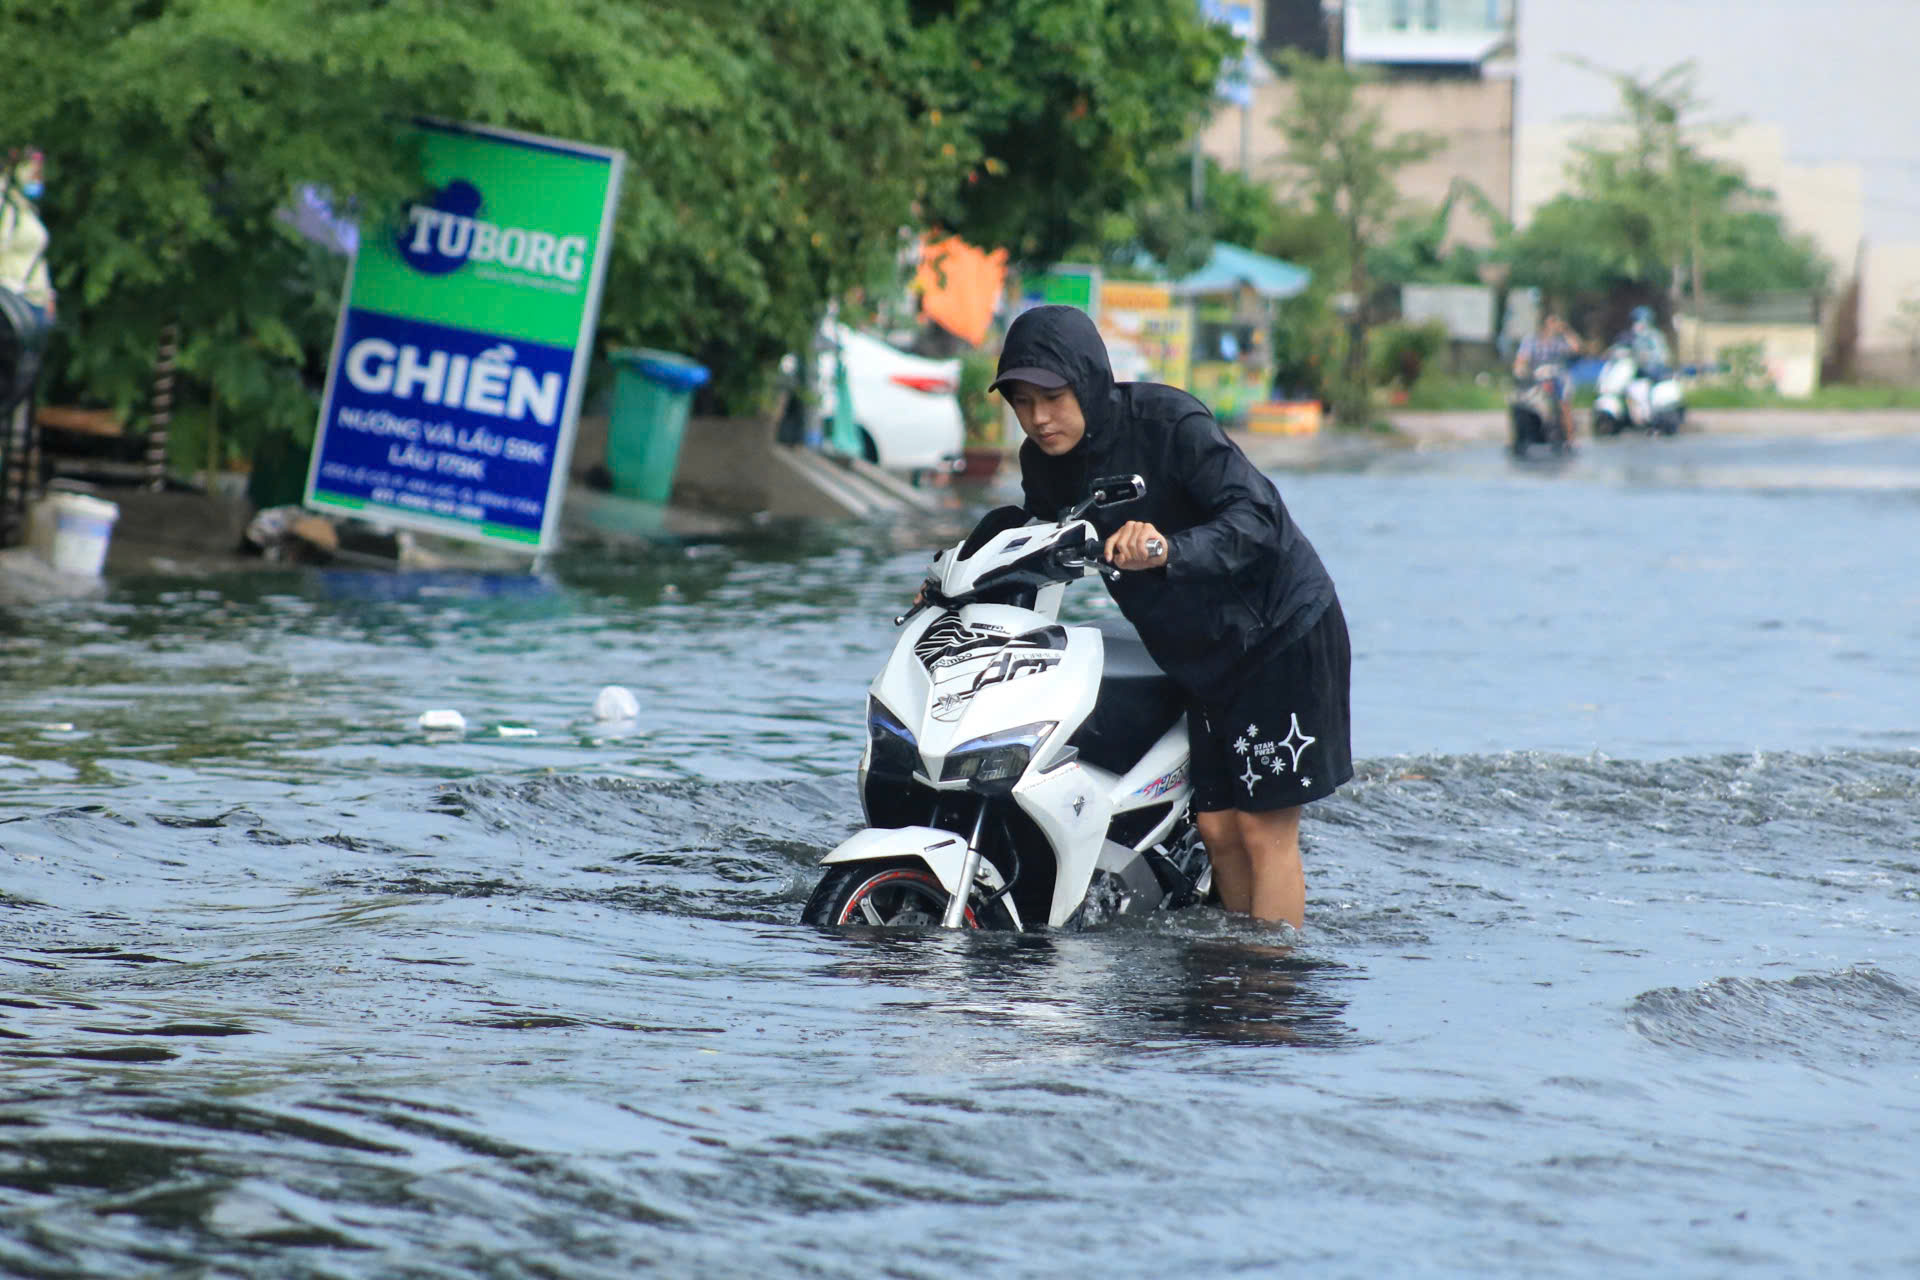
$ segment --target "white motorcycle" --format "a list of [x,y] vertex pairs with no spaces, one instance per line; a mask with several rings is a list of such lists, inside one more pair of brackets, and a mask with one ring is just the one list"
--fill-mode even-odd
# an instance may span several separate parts
[[813,925],[930,926],[1013,929],[1093,925],[1117,916],[1185,906],[1207,895],[1212,873],[1190,814],[1189,746],[1184,696],[1122,619],[1064,627],[1056,619],[1066,584],[1096,570],[1113,574],[1086,511],[1136,500],[1146,491],[1138,475],[1094,481],[1091,496],[1054,523],[1030,523],[1019,507],[995,510],[964,542],[937,555],[920,603],[896,622],[907,625],[868,693],[868,740],[857,774],[867,826],[830,852],[801,918]]
[[1613,436],[1629,428],[1653,434],[1675,435],[1684,421],[1686,409],[1678,380],[1668,371],[1656,380],[1642,371],[1630,349],[1619,345],[1610,349],[1596,380],[1596,396],[1592,410],[1592,433],[1594,437]]

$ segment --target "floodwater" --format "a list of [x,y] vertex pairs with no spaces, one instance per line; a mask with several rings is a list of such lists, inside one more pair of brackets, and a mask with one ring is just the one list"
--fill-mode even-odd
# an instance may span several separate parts
[[[713,540],[577,548],[537,578],[301,572],[115,582],[107,598],[10,612],[0,635],[0,1273],[34,1276],[494,1277],[1099,1275],[1104,1276],[1911,1276],[1919,1267],[1920,967],[1920,439],[1745,440],[1605,441],[1566,464],[1515,465],[1490,446],[1277,477],[1339,583],[1354,637],[1355,783],[1308,813],[1305,936],[1200,909],[1086,933],[831,935],[795,923],[820,855],[854,827],[863,693],[934,543],[965,524],[964,509],[927,528],[789,526]],[[603,684],[635,692],[638,720],[597,726],[589,710]],[[434,739],[416,727],[426,709],[460,709],[468,733]],[[1070,608],[1102,607],[1092,582]]]

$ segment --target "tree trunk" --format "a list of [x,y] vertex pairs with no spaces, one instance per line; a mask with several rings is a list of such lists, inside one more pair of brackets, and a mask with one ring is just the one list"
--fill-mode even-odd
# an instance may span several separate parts
[[1366,427],[1371,419],[1371,402],[1366,353],[1368,287],[1364,260],[1365,246],[1357,221],[1350,220],[1348,226],[1350,261],[1348,289],[1353,299],[1347,325],[1348,343],[1336,416],[1344,425]]
[[1701,233],[1697,201],[1689,199],[1689,212],[1690,257],[1692,308],[1695,319],[1693,350],[1690,356],[1696,364],[1706,359],[1704,327],[1705,323]]

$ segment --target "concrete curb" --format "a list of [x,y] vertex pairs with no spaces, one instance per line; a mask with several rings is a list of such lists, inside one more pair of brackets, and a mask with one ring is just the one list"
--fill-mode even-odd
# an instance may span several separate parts
[[[1307,469],[1351,464],[1398,451],[1442,449],[1503,443],[1508,439],[1509,423],[1506,411],[1396,412],[1390,433],[1326,428],[1314,436],[1282,436],[1236,430],[1230,433],[1257,466],[1264,468]],[[1920,410],[1702,409],[1691,411],[1682,434],[1766,437],[1840,437],[1920,435]],[[1576,444],[1589,443],[1584,415],[1576,415]]]

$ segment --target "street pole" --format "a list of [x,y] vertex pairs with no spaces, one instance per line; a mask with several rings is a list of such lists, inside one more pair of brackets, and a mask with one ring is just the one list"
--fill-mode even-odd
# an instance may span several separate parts
[[147,438],[146,475],[147,487],[155,493],[165,490],[169,430],[172,409],[175,366],[178,353],[179,332],[177,324],[170,323],[162,327],[150,389],[150,420]]

